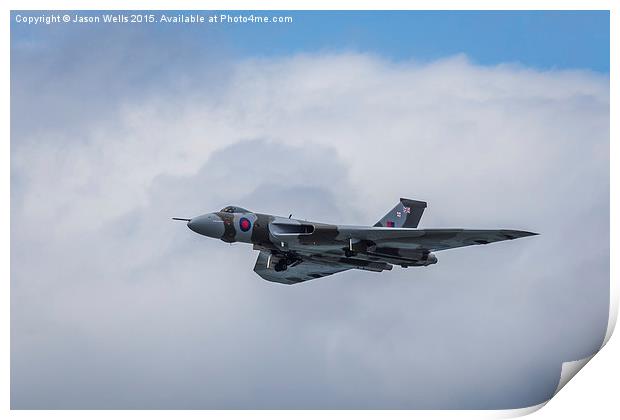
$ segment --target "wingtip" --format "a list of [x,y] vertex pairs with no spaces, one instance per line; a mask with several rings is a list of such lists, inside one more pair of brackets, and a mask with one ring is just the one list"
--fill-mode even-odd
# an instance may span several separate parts
[[536,236],[540,234],[536,232],[535,232],[516,230],[504,230],[502,232],[506,239],[516,239],[531,236]]

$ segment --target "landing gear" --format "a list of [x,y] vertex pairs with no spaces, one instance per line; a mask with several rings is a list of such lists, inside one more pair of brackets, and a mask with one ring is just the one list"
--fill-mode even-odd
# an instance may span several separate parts
[[347,249],[347,250],[344,251],[346,257],[348,258],[352,257],[356,255],[356,252],[352,251]]
[[284,258],[280,260],[275,264],[274,269],[277,272],[285,271],[288,267],[287,260]]
[[299,256],[293,253],[287,253],[285,254],[277,254],[278,259],[274,266],[274,271],[279,272],[286,271],[289,267],[293,267],[299,264],[303,261]]

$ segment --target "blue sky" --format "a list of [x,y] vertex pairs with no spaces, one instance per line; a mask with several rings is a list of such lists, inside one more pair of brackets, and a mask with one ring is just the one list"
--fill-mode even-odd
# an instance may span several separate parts
[[[449,55],[464,53],[476,63],[485,65],[507,62],[517,63],[541,69],[585,68],[605,73],[609,73],[609,12],[605,11],[325,11],[285,12],[266,12],[270,15],[292,15],[295,23],[274,25],[179,26],[175,25],[158,25],[150,27],[163,34],[179,36],[189,42],[201,42],[209,38],[216,38],[233,52],[242,55],[276,56],[300,52],[333,51],[371,52],[397,60],[432,60]],[[12,20],[13,35],[19,38],[48,35],[50,29],[43,26],[36,27],[17,24]],[[52,30],[69,33],[84,29],[76,26],[63,25]],[[231,15],[253,13],[232,11]],[[254,12],[260,16],[265,12]],[[168,14],[178,13],[170,10]]]
[[430,11],[426,12],[358,12],[344,11],[340,12],[316,12],[294,13],[295,23],[291,26],[274,26],[267,29],[247,26],[233,33],[236,47],[247,54],[253,51],[269,54],[279,54],[302,50],[312,51],[317,49],[338,50],[370,51],[396,59],[409,59],[432,60],[443,56],[464,53],[477,63],[490,64],[501,62],[516,62],[539,68],[587,68],[602,72],[609,72],[609,12],[540,11],[528,12],[479,12],[475,11],[455,12]]

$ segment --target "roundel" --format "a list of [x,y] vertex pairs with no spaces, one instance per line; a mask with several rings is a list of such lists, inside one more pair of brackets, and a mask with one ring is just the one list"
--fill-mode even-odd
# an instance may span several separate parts
[[244,217],[242,217],[239,222],[239,226],[241,230],[241,231],[246,232],[251,229],[251,224],[250,220]]

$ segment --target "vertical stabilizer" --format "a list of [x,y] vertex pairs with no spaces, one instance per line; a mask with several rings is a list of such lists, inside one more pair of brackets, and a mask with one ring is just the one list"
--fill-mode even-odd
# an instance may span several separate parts
[[426,202],[407,199],[405,198],[401,198],[399,203],[387,214],[373,226],[378,227],[412,228],[417,228],[424,210],[427,206]]

